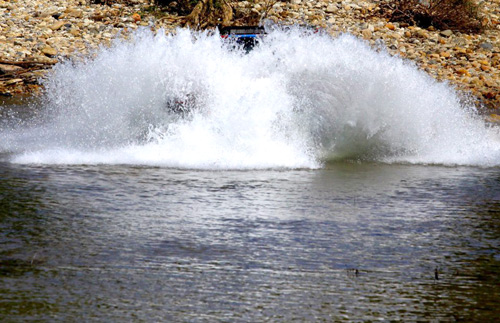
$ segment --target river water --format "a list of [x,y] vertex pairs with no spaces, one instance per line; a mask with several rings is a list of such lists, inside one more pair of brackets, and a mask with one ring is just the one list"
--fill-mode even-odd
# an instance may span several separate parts
[[370,48],[347,34],[336,38],[296,30],[272,32],[256,49],[246,55],[225,46],[217,36],[180,31],[176,36],[155,36],[145,30],[137,33],[133,42],[118,42],[110,49],[102,49],[93,59],[59,64],[44,84],[48,92],[35,102],[3,102],[0,108],[0,315],[2,321],[50,320],[69,321],[360,321],[388,320],[419,321],[494,321],[500,317],[500,139],[497,127],[485,123],[470,105],[447,85],[435,82],[409,63]]

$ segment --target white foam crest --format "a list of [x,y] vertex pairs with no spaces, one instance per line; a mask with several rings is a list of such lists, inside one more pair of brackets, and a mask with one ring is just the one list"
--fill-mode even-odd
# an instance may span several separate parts
[[333,38],[324,34],[311,34],[297,28],[288,31],[274,30],[252,51],[246,55],[223,44],[219,36],[181,30],[174,36],[154,35],[146,30],[138,31],[131,42],[117,42],[111,49],[102,49],[95,58],[79,63],[66,62],[57,66],[46,84],[47,96],[45,124],[19,133],[11,131],[0,134],[6,139],[0,149],[15,152],[12,161],[21,163],[106,164],[142,164],[207,169],[288,168],[316,168],[326,161],[348,159],[427,164],[500,166],[500,136],[497,128],[489,128],[475,113],[473,107],[462,104],[451,87],[435,81],[408,62],[371,49],[366,43],[348,35]]

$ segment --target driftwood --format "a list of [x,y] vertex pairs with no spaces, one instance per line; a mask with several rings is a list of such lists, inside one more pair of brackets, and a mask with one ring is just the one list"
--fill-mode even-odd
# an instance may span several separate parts
[[24,68],[35,67],[35,66],[39,68],[39,69],[46,68],[50,68],[58,62],[50,62],[30,61],[14,61],[0,60],[0,64],[10,65],[19,66]]
[[36,84],[38,80],[43,74],[36,72],[38,71],[42,72],[42,71],[50,68],[57,63],[55,62],[26,61],[18,61],[0,60],[0,65],[16,67],[16,68],[9,71],[5,71],[0,72],[0,82],[6,82],[1,85],[9,85],[9,81],[14,83],[11,84],[20,83],[14,81],[18,80],[22,80],[25,84]]

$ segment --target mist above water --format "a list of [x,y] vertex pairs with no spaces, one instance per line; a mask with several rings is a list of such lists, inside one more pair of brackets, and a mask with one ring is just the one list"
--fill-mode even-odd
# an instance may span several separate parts
[[298,28],[286,31],[273,29],[256,48],[247,54],[222,41],[219,35],[178,30],[176,35],[155,34],[145,29],[133,34],[133,41],[117,41],[111,48],[100,50],[94,58],[59,63],[45,82],[46,94],[43,101],[43,113],[28,126],[0,131],[0,152],[9,152],[11,161],[18,163],[68,164],[134,164],[207,169],[292,168],[318,168],[331,161],[344,160],[430,164],[492,166],[500,166],[500,138],[498,128],[488,126],[477,115],[473,106],[461,102],[457,93],[445,83],[439,83],[415,67],[412,63],[371,48],[363,41],[349,35],[333,38],[326,34],[313,34]]

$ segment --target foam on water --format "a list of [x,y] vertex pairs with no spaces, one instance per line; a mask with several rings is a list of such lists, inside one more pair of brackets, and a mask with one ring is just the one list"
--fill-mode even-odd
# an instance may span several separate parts
[[349,159],[373,161],[457,165],[500,166],[500,138],[498,129],[487,126],[476,114],[474,108],[460,102],[458,95],[446,84],[436,82],[409,62],[372,49],[364,42],[349,35],[333,38],[324,34],[309,34],[297,28],[290,31],[273,30],[259,46],[246,55],[223,44],[219,36],[180,30],[175,36],[155,35],[146,30],[137,31],[132,42],[117,41],[112,48],[101,50],[95,58],[79,62],[65,62],[56,66],[47,81],[43,115],[28,127],[0,131],[0,151],[10,152],[11,162],[53,164],[140,164],[209,169],[284,168],[317,168],[329,161]]

